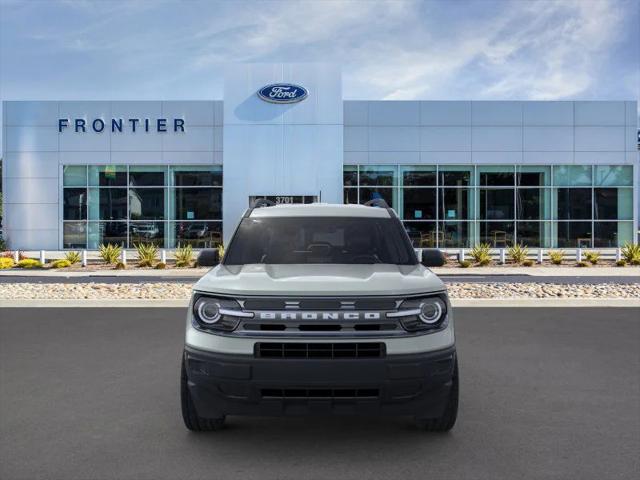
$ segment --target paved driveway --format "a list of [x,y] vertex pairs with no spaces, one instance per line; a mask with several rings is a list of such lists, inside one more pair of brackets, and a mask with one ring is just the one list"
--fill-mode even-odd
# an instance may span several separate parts
[[178,369],[183,331],[182,309],[0,309],[0,479],[219,479],[443,479],[637,479],[640,447],[640,309],[456,309],[461,375],[461,405],[459,423],[450,434],[428,434],[416,430],[408,419],[347,418],[333,419],[267,419],[231,418],[223,433],[189,434],[181,423],[178,399]]

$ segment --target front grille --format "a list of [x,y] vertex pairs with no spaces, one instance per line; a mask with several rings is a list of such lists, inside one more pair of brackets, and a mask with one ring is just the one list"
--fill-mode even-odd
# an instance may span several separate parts
[[395,310],[399,299],[391,298],[370,297],[372,298],[248,298],[243,301],[245,310],[305,310],[328,311],[351,310]]
[[342,359],[365,358],[381,358],[385,356],[385,348],[384,343],[301,343],[294,342],[272,343],[260,342],[255,344],[255,356],[261,358],[305,359]]
[[310,399],[370,399],[379,397],[379,389],[363,389],[331,388],[325,389],[315,388],[311,389],[289,388],[270,388],[261,390],[261,397],[266,398]]

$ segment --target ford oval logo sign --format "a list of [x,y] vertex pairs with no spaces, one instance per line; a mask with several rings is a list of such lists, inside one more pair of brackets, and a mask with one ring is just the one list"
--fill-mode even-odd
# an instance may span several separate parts
[[298,85],[286,83],[270,84],[262,88],[257,93],[260,98],[265,101],[273,103],[295,103],[303,100],[307,97],[308,92],[305,88]]

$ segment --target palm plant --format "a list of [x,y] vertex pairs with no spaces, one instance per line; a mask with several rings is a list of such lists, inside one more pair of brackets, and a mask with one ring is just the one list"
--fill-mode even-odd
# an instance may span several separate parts
[[158,249],[156,245],[152,243],[138,243],[140,244],[134,245],[136,249],[138,257],[138,266],[143,267],[152,267],[158,258]]
[[179,244],[175,252],[176,267],[190,267],[192,264],[194,259],[193,256],[193,250],[190,244],[185,245],[184,247]]
[[489,243],[481,243],[476,245],[472,248],[470,252],[470,256],[474,259],[475,262],[483,266],[487,265],[491,262],[490,247]]
[[81,261],[81,256],[79,252],[75,251],[70,251],[72,252],[67,252],[65,256],[65,260],[66,260],[72,265],[77,263]]
[[99,254],[103,261],[109,265],[113,264],[117,262],[121,254],[122,248],[118,245],[109,243],[107,244],[100,244],[99,249]]
[[621,249],[622,256],[628,264],[635,265],[640,265],[640,244],[635,244],[628,242]]
[[550,261],[555,265],[560,265],[562,264],[565,253],[563,250],[558,250],[554,251],[549,251],[548,256],[549,254]]
[[585,252],[585,259],[589,262],[594,265],[598,263],[601,253],[599,252],[592,251],[588,252]]
[[514,244],[513,246],[509,247],[508,251],[508,255],[511,260],[516,264],[520,265],[527,259],[528,253],[528,249],[526,245]]

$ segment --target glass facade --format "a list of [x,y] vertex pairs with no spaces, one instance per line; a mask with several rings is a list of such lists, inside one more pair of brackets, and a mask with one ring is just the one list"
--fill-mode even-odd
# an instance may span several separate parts
[[533,247],[600,248],[615,247],[633,240],[633,167],[628,165],[395,165],[346,165],[344,169],[344,203],[364,203],[375,198],[383,198],[398,213],[415,247],[449,248],[470,247],[480,242],[488,243],[495,248],[506,247],[518,243]]
[[63,248],[83,248],[96,249],[102,243],[115,243],[131,249],[139,243],[153,243],[160,247],[171,248],[181,245],[190,244],[197,248],[214,247],[222,242],[222,166],[90,165],[68,165],[63,167]]

